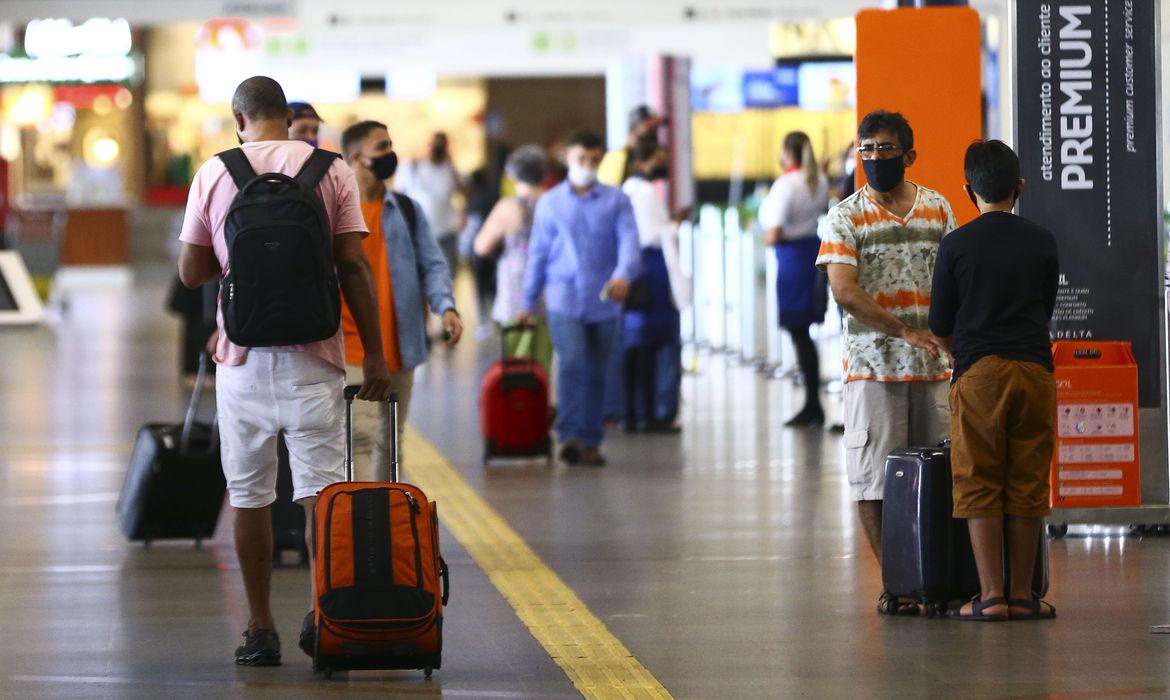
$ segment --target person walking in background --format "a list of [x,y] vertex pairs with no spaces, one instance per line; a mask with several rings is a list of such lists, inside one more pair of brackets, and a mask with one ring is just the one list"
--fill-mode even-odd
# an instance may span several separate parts
[[619,189],[598,183],[596,170],[604,154],[602,138],[592,132],[581,132],[571,139],[566,157],[569,170],[567,181],[551,189],[536,205],[519,321],[526,322],[536,313],[539,295],[544,294],[552,339],[558,358],[556,430],[561,441],[560,458],[570,465],[604,466],[605,460],[599,449],[604,433],[605,370],[617,330],[621,304],[628,295],[630,283],[639,273],[638,232],[629,198]]
[[491,212],[499,200],[499,183],[493,181],[485,168],[479,168],[472,172],[469,179],[471,196],[468,202],[464,227],[459,237],[459,256],[468,261],[473,273],[477,306],[477,339],[485,339],[491,335],[491,310],[496,289],[496,275],[497,261],[494,254],[485,256],[475,252],[474,242]]
[[627,432],[674,433],[681,429],[676,423],[681,381],[681,336],[680,311],[690,303],[690,283],[681,269],[679,258],[678,226],[687,216],[685,211],[672,217],[661,197],[656,184],[670,177],[666,150],[652,141],[643,141],[633,151],[634,175],[624,183],[622,189],[630,199],[637,225],[641,252],[642,272],[632,286],[623,317],[625,411],[624,426]]
[[[513,323],[523,311],[523,285],[531,238],[535,208],[540,197],[546,172],[545,154],[538,145],[525,145],[515,150],[506,161],[505,172],[515,185],[516,196],[497,202],[474,241],[474,253],[481,258],[498,258],[496,268],[496,291],[491,318],[502,325]],[[506,352],[510,355],[531,356],[551,372],[552,346],[542,306],[538,303],[530,323],[532,331],[522,334],[510,334],[504,339]]]
[[289,139],[304,142],[315,148],[319,146],[319,134],[320,126],[323,122],[312,105],[306,102],[294,102],[288,104],[291,115],[291,121],[288,131]]
[[[408,197],[388,190],[384,181],[394,176],[398,160],[386,125],[375,121],[361,121],[347,128],[342,135],[343,156],[356,175],[362,216],[371,234],[361,243],[372,267],[385,360],[391,374],[392,387],[399,393],[399,436],[403,432],[409,412],[415,369],[427,359],[425,302],[440,316],[451,347],[459,341],[463,329],[453,296],[451,275],[422,209]],[[389,481],[390,406],[383,404],[355,404],[353,411],[354,470],[359,479]],[[345,335],[347,381],[358,382],[363,378],[356,360],[362,356],[363,345],[347,306],[343,308],[342,325]]]
[[[1055,617],[1055,607],[1035,597],[1031,585],[1043,519],[1050,511],[1050,468],[1055,439],[1056,393],[1049,327],[1058,291],[1059,263],[1057,241],[1048,230],[1011,213],[1024,187],[1017,156],[1006,144],[994,140],[974,142],[967,150],[964,167],[967,193],[981,215],[946,237],[940,244],[933,279],[929,320],[931,331],[950,342],[955,363],[950,391],[954,517],[967,519],[981,585],[981,595],[950,614],[964,620],[1042,619]],[[1005,560],[1011,590],[1005,590]],[[1005,530],[1008,554],[1004,559]]]
[[[634,151],[640,143],[659,144],[659,129],[666,124],[666,120],[644,104],[631,109],[628,119],[627,141],[623,148],[607,151],[598,169],[598,181],[606,185],[621,187],[635,174],[635,162]],[[607,362],[606,375],[606,400],[602,410],[606,423],[628,425],[626,412],[627,400],[624,372],[625,354],[624,325],[619,325],[617,341],[613,345],[613,353]]]
[[821,383],[818,350],[809,333],[811,324],[822,322],[827,309],[827,293],[825,275],[815,266],[821,240],[817,237],[818,219],[828,208],[828,182],[818,167],[809,137],[803,132],[795,131],[786,135],[780,155],[783,174],[775,182],[759,209],[758,219],[764,233],[763,244],[774,247],[777,261],[776,291],[780,326],[788,332],[794,346],[805,389],[804,407],[785,422],[784,426],[798,428],[823,425],[825,417],[819,394]]
[[[844,328],[844,410],[846,471],[863,530],[876,558],[880,561],[885,456],[894,449],[911,445],[937,445],[949,435],[948,372],[944,343],[927,328],[933,270],[939,243],[956,225],[951,207],[943,195],[905,179],[905,172],[917,159],[911,127],[900,114],[876,110],[863,118],[858,129],[858,149],[868,184],[829,210],[816,265],[827,270],[833,296],[846,313]],[[879,597],[878,612],[918,613],[917,605],[907,602],[892,605],[885,591]]]
[[[343,479],[343,408],[344,364],[341,330],[329,339],[303,345],[253,348],[233,344],[225,332],[221,308],[213,340],[217,373],[217,410],[222,462],[230,503],[235,512],[235,544],[250,614],[243,644],[234,651],[237,665],[281,665],[281,647],[270,603],[273,548],[271,505],[276,500],[277,442],[283,432],[288,451],[296,501],[304,506],[309,523],[319,490]],[[353,356],[365,371],[359,398],[384,402],[390,395],[390,378],[385,363],[369,264],[362,251],[361,238],[366,234],[353,173],[339,158],[335,158],[316,189],[324,213],[341,289],[366,351]],[[225,237],[228,215],[238,191],[224,160],[218,156],[201,165],[192,183],[180,239],[179,274],[189,289],[221,277],[229,268],[229,249]],[[278,172],[294,177],[315,152],[307,144],[287,139],[290,115],[282,88],[273,79],[257,75],[242,82],[234,93],[231,108],[243,155],[256,173]]]
[[437,132],[432,136],[428,158],[414,159],[403,168],[396,181],[398,190],[418,202],[437,240],[453,277],[458,268],[457,241],[461,224],[453,199],[456,194],[462,195],[465,201],[470,201],[470,192],[455,168],[450,155],[448,136],[443,132]]
[[640,105],[631,110],[628,121],[628,133],[626,147],[609,151],[605,155],[599,167],[598,180],[604,184],[621,187],[635,172],[635,159],[634,152],[640,142],[659,143],[658,132],[668,121],[659,115],[646,105]]

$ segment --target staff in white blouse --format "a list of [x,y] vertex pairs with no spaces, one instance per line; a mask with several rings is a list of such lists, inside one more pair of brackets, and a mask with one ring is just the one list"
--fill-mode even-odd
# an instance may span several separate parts
[[655,143],[647,140],[639,143],[633,150],[634,175],[621,186],[632,202],[639,237],[643,272],[632,290],[623,315],[625,409],[624,416],[625,430],[633,432],[678,433],[677,418],[681,378],[680,311],[690,304],[691,286],[679,263],[678,227],[686,213],[671,216],[663,199],[658,183],[669,175],[666,151]]
[[815,266],[820,243],[817,233],[818,219],[828,208],[828,182],[818,167],[809,138],[805,133],[797,131],[786,134],[779,160],[784,174],[776,180],[758,212],[758,220],[764,232],[763,242],[775,248],[778,263],[777,290],[779,325],[789,333],[796,351],[805,390],[805,406],[784,424],[789,427],[806,427],[823,425],[825,417],[819,398],[820,384],[819,360],[816,347],[809,334],[809,326],[823,321],[827,306],[826,281]]

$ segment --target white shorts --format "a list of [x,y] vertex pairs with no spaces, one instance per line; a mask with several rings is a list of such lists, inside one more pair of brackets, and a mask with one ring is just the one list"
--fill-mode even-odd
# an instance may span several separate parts
[[950,436],[949,381],[882,382],[869,380],[855,380],[845,383],[843,392],[845,465],[853,500],[881,500],[883,496],[886,456],[895,449],[910,447],[927,447],[937,445]]
[[231,506],[242,508],[262,508],[276,501],[277,435],[283,430],[289,454],[293,485],[293,499],[297,501],[314,496],[327,485],[344,480],[344,372],[309,353],[251,349],[244,365],[217,367],[216,392],[222,463]]

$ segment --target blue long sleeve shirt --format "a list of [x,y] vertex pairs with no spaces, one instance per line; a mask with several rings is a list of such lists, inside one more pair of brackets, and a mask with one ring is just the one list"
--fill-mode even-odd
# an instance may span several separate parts
[[631,282],[640,273],[640,253],[637,228],[630,199],[618,188],[596,183],[587,193],[579,194],[566,182],[562,182],[540,198],[536,207],[523,288],[523,310],[532,312],[542,291],[549,313],[568,317],[585,324],[615,319],[622,311],[619,303],[599,299],[602,289],[612,278]]
[[427,359],[425,310],[423,304],[424,298],[437,315],[456,308],[453,295],[451,273],[421,206],[415,201],[416,228],[412,231],[393,194],[387,191],[382,217],[383,231],[390,268],[396,319],[399,351],[404,368],[412,368],[422,364]]

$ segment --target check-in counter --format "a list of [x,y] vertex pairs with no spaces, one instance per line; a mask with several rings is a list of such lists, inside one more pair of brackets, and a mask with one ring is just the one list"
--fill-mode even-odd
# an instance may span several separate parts
[[128,212],[125,208],[93,208],[68,208],[61,254],[61,265],[123,265],[129,263]]
[[[125,207],[69,207],[61,205],[45,205],[11,209],[8,219],[7,243],[30,259],[30,268],[35,268],[34,274],[52,274],[57,266],[85,266],[124,265],[129,262],[129,214]],[[41,269],[47,265],[53,269]]]

